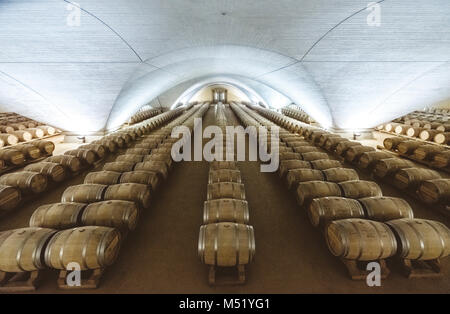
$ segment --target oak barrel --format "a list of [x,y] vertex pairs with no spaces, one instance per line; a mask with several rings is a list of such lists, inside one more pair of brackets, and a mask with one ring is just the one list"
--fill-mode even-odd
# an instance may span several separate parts
[[297,188],[298,184],[298,183],[302,182],[315,181],[322,181],[324,180],[324,176],[322,172],[322,171],[314,169],[292,169],[287,172],[286,179],[287,184],[289,189],[293,188]]
[[103,159],[105,156],[107,152],[105,151],[107,150],[105,146],[101,144],[92,144],[92,143],[90,144],[79,146],[80,149],[86,149],[91,150],[97,155],[98,159]]
[[313,169],[322,170],[333,168],[343,167],[340,161],[329,159],[319,159],[321,160],[316,160],[310,161],[311,166]]
[[100,171],[96,172],[91,172],[87,174],[84,180],[84,184],[95,184],[110,185],[119,183],[119,181],[121,174],[120,172],[108,171]]
[[68,187],[64,192],[61,199],[61,202],[66,203],[70,202],[85,203],[91,203],[95,202],[102,201],[104,193],[107,187],[106,185],[96,184],[79,184],[81,185],[76,185]]
[[80,219],[82,212],[86,206],[86,204],[80,203],[54,203],[40,206],[34,211],[30,219],[29,224],[30,227],[37,227],[57,229],[66,229],[75,227],[79,225]]
[[358,166],[361,168],[366,169],[370,169],[374,167],[377,161],[382,159],[391,158],[393,157],[393,155],[387,152],[376,151],[372,151],[370,152],[366,152],[361,155],[359,159]]
[[390,137],[392,138],[388,138],[384,139],[383,144],[386,149],[391,150],[393,151],[397,149],[397,147],[400,143],[408,140],[408,139],[401,137]]
[[446,150],[446,151],[436,154],[433,158],[433,166],[439,168],[444,168],[449,166],[450,164],[450,150]]
[[211,200],[204,202],[203,219],[203,223],[206,224],[222,222],[231,222],[245,224],[249,223],[249,210],[247,201],[243,200],[232,199],[226,198],[221,199]]
[[430,144],[426,145],[422,145],[418,147],[418,148],[414,150],[414,157],[419,160],[430,160],[436,155],[445,150],[444,149],[444,148],[438,145],[435,145]]
[[133,171],[129,172],[124,172],[120,177],[120,183],[136,183],[141,184],[150,185],[152,189],[152,192],[156,190],[158,186],[160,178],[157,172],[151,171]]
[[148,185],[135,183],[119,183],[121,184],[112,185],[108,186],[104,194],[104,200],[116,200],[133,201],[143,209],[147,209],[150,207],[151,195],[151,189]]
[[208,184],[207,191],[207,200],[219,199],[224,198],[230,198],[244,200],[246,199],[244,185],[239,183],[227,182],[222,182],[220,183],[214,183]]
[[354,146],[362,146],[362,144],[358,142],[346,141],[340,141],[336,146],[336,153],[341,156],[343,156],[346,154],[347,150]]
[[150,171],[158,173],[161,177],[162,178],[167,179],[168,175],[168,168],[166,163],[158,161],[148,161],[144,162],[141,162],[136,164],[134,168],[135,171]]
[[311,163],[307,161],[301,160],[284,160],[279,163],[279,171],[280,177],[284,177],[284,176],[289,170],[298,169],[311,169]]
[[38,141],[33,141],[29,144],[31,144],[39,148],[42,154],[43,153],[45,155],[51,155],[55,149],[55,145],[53,142],[45,140],[36,140]]
[[64,180],[66,176],[66,172],[63,166],[57,163],[49,162],[37,162],[39,163],[34,163],[26,166],[24,169],[26,171],[37,172],[42,174],[46,176],[52,180],[54,182],[60,182]]
[[236,162],[234,161],[213,161],[211,162],[210,163],[210,169],[215,170],[222,169],[226,169],[239,170]]
[[19,130],[17,131],[13,131],[12,135],[13,134],[18,137],[18,140],[28,142],[26,141],[31,141],[33,137],[31,133],[25,130]]
[[417,192],[421,200],[427,203],[434,204],[438,203],[445,204],[450,203],[450,179],[437,179],[431,180],[423,181],[420,185]]
[[403,159],[393,157],[395,158],[392,158],[382,159],[376,162],[374,169],[374,174],[379,177],[383,178],[396,172],[401,169],[406,168],[410,168],[415,166],[414,163],[408,160]]
[[72,172],[78,172],[81,168],[81,163],[80,159],[74,156],[64,155],[58,155],[56,156],[52,156],[45,159],[44,161],[48,162],[52,162],[60,164],[68,169]]
[[358,174],[354,169],[344,168],[338,167],[340,168],[331,168],[323,170],[324,177],[326,181],[334,182],[338,183],[339,182],[354,180],[358,180],[359,179],[359,175]]
[[151,154],[144,157],[143,161],[160,161],[166,163],[167,167],[171,167],[173,162],[171,154],[162,153],[152,152]]
[[408,127],[406,131],[406,135],[410,137],[418,137],[420,133],[423,129],[424,128],[418,127]]
[[140,155],[146,155],[150,154],[151,150],[150,149],[140,148],[128,148],[125,152],[125,154]]
[[342,191],[342,195],[348,198],[358,199],[361,198],[375,196],[382,196],[382,192],[378,184],[372,181],[358,180],[354,180],[348,181],[338,183]]
[[430,169],[414,168],[404,168],[397,171],[394,177],[394,185],[401,189],[405,189],[409,188],[412,189],[416,189],[421,182],[427,180],[440,179],[441,175],[436,171]]
[[443,133],[439,133],[434,136],[433,141],[439,144],[449,144],[450,142],[450,132],[447,132]]
[[103,170],[108,171],[121,172],[125,172],[132,171],[135,167],[136,163],[132,162],[129,162],[117,161],[115,162],[109,162],[104,164],[103,169]]
[[316,147],[312,146],[294,146],[293,149],[295,153],[299,153],[299,154],[311,152],[320,152],[320,149]]
[[117,228],[126,231],[131,231],[135,229],[139,218],[139,208],[133,201],[115,200],[108,200],[110,201],[105,201],[89,204],[83,212],[81,218],[82,225],[89,226],[101,226]]
[[19,150],[11,148],[6,148],[8,149],[1,149],[0,152],[0,159],[3,163],[2,168],[4,167],[4,163],[11,165],[21,165],[26,162],[25,161],[25,155]]
[[122,162],[135,163],[142,162],[144,158],[144,155],[130,154],[126,153],[128,154],[119,155],[115,160],[117,162]]
[[37,194],[42,192],[46,190],[48,182],[47,177],[39,173],[30,171],[20,171],[18,172],[10,173],[0,176],[0,185],[7,185],[15,187],[25,192],[29,192]]
[[303,153],[301,154],[302,158],[302,160],[309,161],[318,160],[329,159],[329,158],[328,154],[321,152],[306,152],[308,153]]
[[363,153],[370,152],[374,152],[375,150],[374,148],[369,146],[365,146],[361,145],[362,146],[357,145],[357,146],[350,147],[346,152],[346,160],[350,162],[357,162]]
[[26,128],[25,131],[29,132],[32,136],[34,138],[40,138],[44,137],[45,133],[42,129],[38,128]]
[[295,160],[295,159],[299,160],[301,159],[301,155],[299,153],[291,152],[286,152],[284,153],[280,153],[279,155],[279,159],[280,161],[287,160]]
[[241,174],[239,170],[221,169],[217,170],[210,170],[209,173],[208,183],[212,183],[229,182],[241,183]]
[[0,211],[2,212],[6,212],[11,210],[17,207],[22,199],[20,190],[17,188],[10,186],[4,185],[0,185]]
[[0,134],[0,140],[2,140],[5,144],[6,145],[14,145],[18,143],[19,141],[19,139],[13,134]]
[[425,129],[421,131],[419,135],[419,138],[425,141],[432,141],[435,136],[440,133],[442,133],[442,132],[435,130],[427,129]]
[[364,218],[364,212],[363,208],[360,203],[356,200],[340,197],[322,197],[313,199],[308,207],[308,215],[313,226],[317,227],[320,226],[325,226],[329,222],[335,220],[350,218]]
[[382,221],[387,221],[395,219],[404,218],[413,218],[414,216],[413,211],[409,203],[402,198],[392,197],[371,197],[363,198],[359,199],[366,213],[367,218],[371,220]]
[[36,128],[43,130],[45,135],[54,135],[56,132],[55,128],[51,126],[45,125],[39,125],[41,126],[36,126]]
[[298,204],[301,206],[303,205],[308,206],[311,201],[316,198],[330,196],[341,196],[341,190],[336,183],[321,181],[310,181],[308,182],[299,182],[296,192],[297,200]]
[[397,147],[398,152],[402,154],[409,155],[413,153],[415,149],[416,149],[422,145],[424,144],[419,141],[415,140],[409,140],[407,141],[401,142]]
[[93,150],[87,149],[73,149],[75,150],[70,150],[65,152],[64,155],[68,155],[77,157],[78,158],[85,163],[89,165],[91,165],[97,160],[97,156],[95,152]]

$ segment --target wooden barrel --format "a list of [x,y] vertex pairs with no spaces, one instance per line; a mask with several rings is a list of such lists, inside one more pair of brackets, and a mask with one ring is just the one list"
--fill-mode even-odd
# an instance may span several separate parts
[[397,125],[394,130],[395,133],[398,134],[402,135],[406,134],[406,132],[409,127],[410,126],[403,124],[399,124],[401,125]]
[[25,125],[22,123],[11,123],[9,126],[13,127],[15,131],[16,130],[22,130],[26,129],[26,125]]
[[416,149],[422,145],[424,144],[420,142],[415,140],[406,140],[408,141],[401,142],[397,147],[398,152],[402,154],[409,155],[413,153],[415,149]]
[[442,132],[450,132],[450,123],[446,123],[444,124],[443,124],[437,127],[436,130]]
[[10,148],[6,149],[1,149],[0,152],[0,158],[3,162],[2,169],[5,165],[5,163],[9,165],[15,165],[13,166],[21,165],[25,163],[25,155],[19,150],[13,148]]
[[30,192],[36,194],[41,193],[46,190],[48,181],[47,182],[47,177],[41,174],[36,172],[26,171],[19,171],[21,172],[10,173],[0,176],[0,185],[7,185],[15,187],[24,192]]
[[437,179],[431,180],[423,181],[420,185],[417,192],[421,200],[427,203],[432,204],[438,204],[436,203],[444,204],[448,204],[450,201],[450,179]]
[[44,133],[46,135],[54,135],[56,132],[55,128],[51,127],[53,126],[43,125],[39,125],[41,126],[36,126],[36,128],[41,129]]
[[356,219],[346,219],[334,221],[329,224],[326,229],[325,234],[326,241],[329,249],[333,255],[346,259],[352,260],[369,261],[385,259],[396,254],[397,250],[397,242],[394,234],[387,225],[381,222],[367,220],[355,218]]
[[415,190],[421,182],[427,180],[440,179],[441,175],[436,171],[430,169],[414,168],[406,168],[398,170],[394,177],[394,183],[398,188],[403,189],[410,189]]
[[239,170],[221,169],[217,170],[212,170],[209,172],[209,176],[208,183],[212,183],[229,182],[241,183],[241,174]]
[[204,224],[216,223],[221,222],[230,222],[243,224],[247,224],[249,221],[249,210],[247,201],[243,200],[225,198],[223,199],[219,199],[207,201],[204,202],[203,221]]
[[89,226],[102,226],[116,228],[125,231],[130,231],[134,230],[139,219],[139,208],[133,201],[113,200],[105,201],[89,204],[83,212],[81,218],[82,225]]
[[341,156],[344,156],[349,148],[352,147],[357,146],[361,146],[362,144],[358,142],[346,141],[340,141],[336,146],[336,153]]
[[330,138],[340,138],[342,137],[336,134],[328,133],[326,134],[322,134],[319,139],[318,144],[321,147],[325,147],[326,143],[326,141]]
[[78,263],[83,270],[103,268],[111,265],[115,260],[120,249],[121,239],[121,234],[117,229],[108,227],[98,226],[86,226],[60,231],[52,237],[45,250],[45,263],[48,267],[56,269],[65,270],[70,263]]
[[207,191],[207,200],[220,199],[224,198],[228,198],[244,200],[246,199],[244,185],[239,183],[227,182],[222,182],[220,183],[214,183],[208,184]]
[[7,125],[0,125],[0,132],[5,133],[10,133],[14,132],[15,128],[14,130],[14,127]]
[[325,159],[329,159],[329,157],[327,153],[319,152],[306,152],[308,153],[303,153],[301,154],[302,158],[302,160],[306,161],[321,160]]
[[40,270],[45,268],[45,264],[43,262],[43,253],[50,238],[55,234],[55,230],[43,228],[36,228],[23,228],[1,232],[0,235],[0,271],[13,273],[16,272],[20,273],[20,272]]
[[104,200],[116,200],[133,201],[139,206],[144,209],[148,209],[150,207],[151,195],[151,188],[147,185],[143,184],[131,183],[123,183],[119,184],[108,186],[105,192],[104,196]]
[[43,205],[37,208],[32,215],[29,222],[29,227],[37,227],[57,229],[66,229],[75,227],[79,225],[80,219],[82,212],[86,206],[86,204],[80,203],[55,203],[53,204],[49,204]]
[[390,122],[392,123],[387,123],[385,126],[384,130],[388,132],[394,132],[396,127],[401,124],[397,123],[394,123]]
[[310,181],[308,182],[301,182],[299,183],[296,191],[297,201],[300,206],[304,205],[308,206],[311,201],[316,198],[324,197],[329,196],[341,196],[341,191],[339,187],[336,183],[321,181]]
[[362,146],[357,145],[357,146],[350,147],[346,152],[346,160],[349,162],[358,162],[362,154],[368,152],[372,152],[376,151],[373,147],[360,145]]
[[43,130],[39,128],[28,128],[24,130],[28,132],[32,135],[33,138],[40,138],[44,137],[45,134]]
[[419,160],[432,160],[434,156],[438,154],[443,151],[445,151],[443,147],[436,145],[427,144],[419,146],[415,151],[414,149],[414,157]]
[[113,141],[118,148],[123,148],[127,146],[129,146],[128,145],[122,137],[118,136],[109,136],[104,138],[107,140],[112,141]]
[[114,162],[105,163],[102,170],[108,171],[121,172],[119,173],[125,172],[132,171],[135,167],[136,164],[133,162],[126,162],[118,161]]
[[311,165],[310,162],[302,160],[282,160],[284,161],[280,161],[279,167],[279,171],[280,177],[284,177],[284,175],[286,175],[289,170],[298,169],[311,169]]
[[450,143],[450,132],[446,132],[444,133],[439,133],[434,136],[433,141],[439,144],[445,144],[445,145]]
[[33,137],[31,133],[25,130],[17,130],[19,131],[15,131],[11,134],[13,134],[18,137],[19,140],[24,142],[31,141]]
[[392,138],[388,138],[384,139],[383,144],[385,148],[389,150],[394,151],[396,150],[398,145],[402,142],[407,141],[407,139],[402,137],[390,137]]
[[433,166],[439,168],[444,168],[449,166],[450,164],[450,150],[447,150],[437,154],[433,157]]
[[2,140],[5,144],[6,145],[14,145],[18,143],[19,139],[13,134],[0,134],[0,140]]
[[418,127],[408,127],[406,131],[406,135],[410,137],[418,137],[420,133],[423,129],[424,128]]
[[357,172],[353,169],[345,168],[330,168],[322,171],[324,176],[324,181],[335,182],[335,183],[353,180],[359,180],[359,176]]
[[20,190],[14,187],[5,185],[0,185],[0,214],[7,212],[17,207],[20,203],[21,199],[22,199]]
[[41,157],[41,152],[39,148],[31,144],[22,144],[14,146],[14,149],[17,150],[21,151],[27,159],[32,159],[30,160],[39,159],[37,158]]
[[170,145],[170,147],[166,146],[161,146],[157,148],[152,150],[152,154],[169,154],[170,156],[172,149]]
[[391,158],[393,157],[393,155],[387,152],[377,151],[369,151],[371,152],[366,152],[362,154],[359,158],[358,163],[359,168],[368,169],[370,169],[374,167],[377,161],[382,159]]
[[289,189],[293,188],[297,188],[298,184],[298,183],[302,182],[315,181],[322,181],[324,180],[324,176],[322,172],[322,171],[314,169],[294,169],[288,171],[286,177],[287,184]]
[[382,196],[382,192],[378,184],[372,181],[358,180],[354,180],[348,181],[338,183],[342,191],[342,194],[344,197],[356,199],[367,197],[378,196]]
[[81,163],[80,159],[74,156],[64,155],[60,155],[56,156],[53,156],[49,157],[44,160],[46,162],[51,162],[60,164],[72,172],[78,172],[81,168]]
[[150,154],[151,150],[150,149],[140,148],[130,148],[125,151],[125,154],[142,155],[146,155]]
[[94,141],[90,144],[98,144],[102,145],[111,153],[113,153],[117,151],[118,147],[117,143],[111,139],[103,138],[100,140]]
[[299,154],[313,152],[320,152],[320,149],[316,148],[318,147],[310,146],[294,146],[293,149],[294,152]]
[[104,145],[100,144],[89,144],[85,145],[79,146],[79,149],[85,149],[92,150],[96,155],[98,159],[103,159],[107,153],[106,148]]
[[280,161],[287,160],[299,160],[301,159],[301,155],[299,153],[291,152],[286,152],[284,153],[280,153],[279,155],[279,159]]
[[97,156],[95,152],[93,150],[87,149],[73,149],[75,150],[70,150],[65,152],[64,155],[68,155],[77,157],[78,158],[83,162],[89,165],[91,165],[97,160]]
[[134,145],[134,148],[147,149],[151,150],[157,148],[160,143],[159,141],[153,140],[151,141],[141,142]]
[[87,174],[84,180],[84,184],[96,184],[109,185],[118,184],[119,182],[120,177],[122,173],[118,172],[110,171],[99,171],[97,172],[91,172]]
[[42,154],[45,155],[52,155],[52,154],[55,149],[55,145],[53,142],[45,140],[37,140],[30,143],[31,144],[39,148]]
[[135,163],[142,162],[144,158],[144,155],[129,154],[127,153],[128,154],[119,155],[115,160],[116,162],[120,162]]
[[363,208],[360,203],[356,200],[340,197],[322,197],[313,199],[308,207],[308,215],[313,226],[317,227],[320,226],[325,226],[328,222],[336,220],[351,218],[364,218],[365,214]]
[[40,162],[28,165],[23,169],[26,171],[35,172],[40,173],[48,177],[48,178],[54,182],[62,182],[66,177],[66,172],[64,168],[64,167],[57,163],[49,162]]
[[204,225],[200,227],[198,247],[198,254],[203,264],[227,267],[249,264],[252,260],[255,253],[255,241],[253,227],[248,225],[226,222]]
[[168,175],[168,168],[166,164],[166,163],[158,161],[144,161],[146,162],[137,163],[134,168],[135,171],[148,171],[157,172],[161,177],[162,178],[167,179]]
[[210,163],[210,170],[229,169],[235,170],[239,170],[237,164],[237,162],[233,161],[213,161],[211,162]]
[[374,170],[374,174],[379,177],[383,178],[396,172],[401,169],[406,168],[410,168],[415,166],[414,163],[408,160],[403,159],[399,158],[386,158],[388,159],[383,159],[376,162]]
[[326,170],[326,169],[342,167],[342,165],[340,161],[329,159],[322,159],[318,160],[314,160],[310,162],[311,166],[313,169],[322,170]]
[[156,191],[157,187],[158,187],[160,178],[158,173],[153,171],[132,171],[130,172],[124,172],[120,177],[120,183],[134,183],[143,184],[151,186],[152,190],[152,191]]
[[412,219],[404,218],[402,219],[392,220],[387,223],[392,229],[396,235],[398,244],[399,244],[398,255],[402,258],[410,260],[429,260],[443,258],[450,255],[450,230],[443,224],[436,221],[421,219]]
[[430,130],[424,129],[426,130],[422,130],[419,135],[419,138],[425,141],[432,141],[435,136],[442,132],[435,130]]
[[338,144],[344,142],[349,142],[349,140],[345,138],[339,137],[330,137],[332,138],[328,138],[325,143],[325,149],[331,152],[335,150]]
[[152,152],[151,154],[144,157],[143,161],[160,161],[166,163],[167,167],[171,167],[173,162],[172,158],[170,154],[160,153]]
[[363,198],[359,199],[365,211],[367,219],[379,221],[387,221],[395,219],[404,218],[413,218],[414,216],[413,211],[411,207],[408,202],[401,198],[391,197],[385,197],[371,197]]
[[104,193],[107,187],[106,185],[96,184],[79,184],[81,185],[76,185],[68,187],[64,192],[61,199],[61,202],[66,203],[70,202],[85,203],[91,203],[98,202],[103,200]]

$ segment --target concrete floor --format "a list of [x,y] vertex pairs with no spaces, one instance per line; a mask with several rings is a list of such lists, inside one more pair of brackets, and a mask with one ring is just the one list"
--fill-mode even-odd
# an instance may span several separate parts
[[[268,293],[450,293],[450,258],[445,259],[442,264],[444,275],[442,279],[419,279],[409,280],[402,276],[398,267],[393,263],[391,276],[382,282],[382,287],[368,287],[364,281],[354,281],[350,280],[342,263],[329,252],[321,232],[311,225],[305,211],[297,206],[294,195],[288,191],[275,173],[260,173],[258,162],[239,162],[250,208],[250,223],[255,227],[256,245],[256,258],[248,268],[248,282],[242,286],[232,286],[210,287],[207,283],[207,267],[199,262],[197,255],[198,230],[202,222],[203,203],[206,198],[208,162],[183,162],[175,165],[168,179],[154,197],[152,206],[142,217],[137,229],[125,240],[118,259],[114,265],[107,269],[98,290],[74,291],[81,293]],[[25,226],[32,213],[39,205],[58,201],[66,186],[82,182],[82,175],[49,192],[46,196],[26,205],[0,221],[0,231]],[[36,293],[68,293],[56,287],[57,271],[46,271],[43,281]],[[449,221],[410,198],[405,197],[412,206],[417,217],[439,220],[449,225]],[[383,193],[388,196],[402,196],[397,190],[382,184]],[[213,110],[209,110],[204,119],[204,127],[214,122]],[[361,179],[368,179],[367,175],[361,174]]]

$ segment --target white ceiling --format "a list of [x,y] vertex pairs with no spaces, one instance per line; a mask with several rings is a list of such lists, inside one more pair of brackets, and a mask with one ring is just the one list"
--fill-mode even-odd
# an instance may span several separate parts
[[116,128],[146,102],[168,107],[195,85],[208,84],[219,78],[256,95],[275,106],[287,100],[301,104],[306,111],[324,125],[345,128],[369,127],[416,109],[450,98],[450,0],[380,0],[380,26],[368,26],[367,0],[280,0],[276,1],[246,0],[77,0],[81,8],[79,26],[69,26],[66,19],[77,11],[65,0],[0,0],[0,110],[17,112],[71,131],[86,132]]

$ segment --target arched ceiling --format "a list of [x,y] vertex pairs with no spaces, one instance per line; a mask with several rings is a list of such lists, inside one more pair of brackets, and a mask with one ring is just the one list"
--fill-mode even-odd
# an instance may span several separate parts
[[81,8],[79,25],[66,22],[78,11],[67,0],[13,0],[0,2],[0,110],[17,112],[71,131],[86,132],[116,128],[143,104],[156,102],[162,106],[161,99],[175,97],[174,101],[198,81],[217,76],[237,79],[257,92],[267,102],[272,91],[299,104],[314,118],[325,125],[346,128],[370,127],[405,113],[450,98],[450,6],[448,0],[385,0],[379,1],[381,25],[368,26],[368,0],[284,0],[274,1],[170,0],[77,0]]

